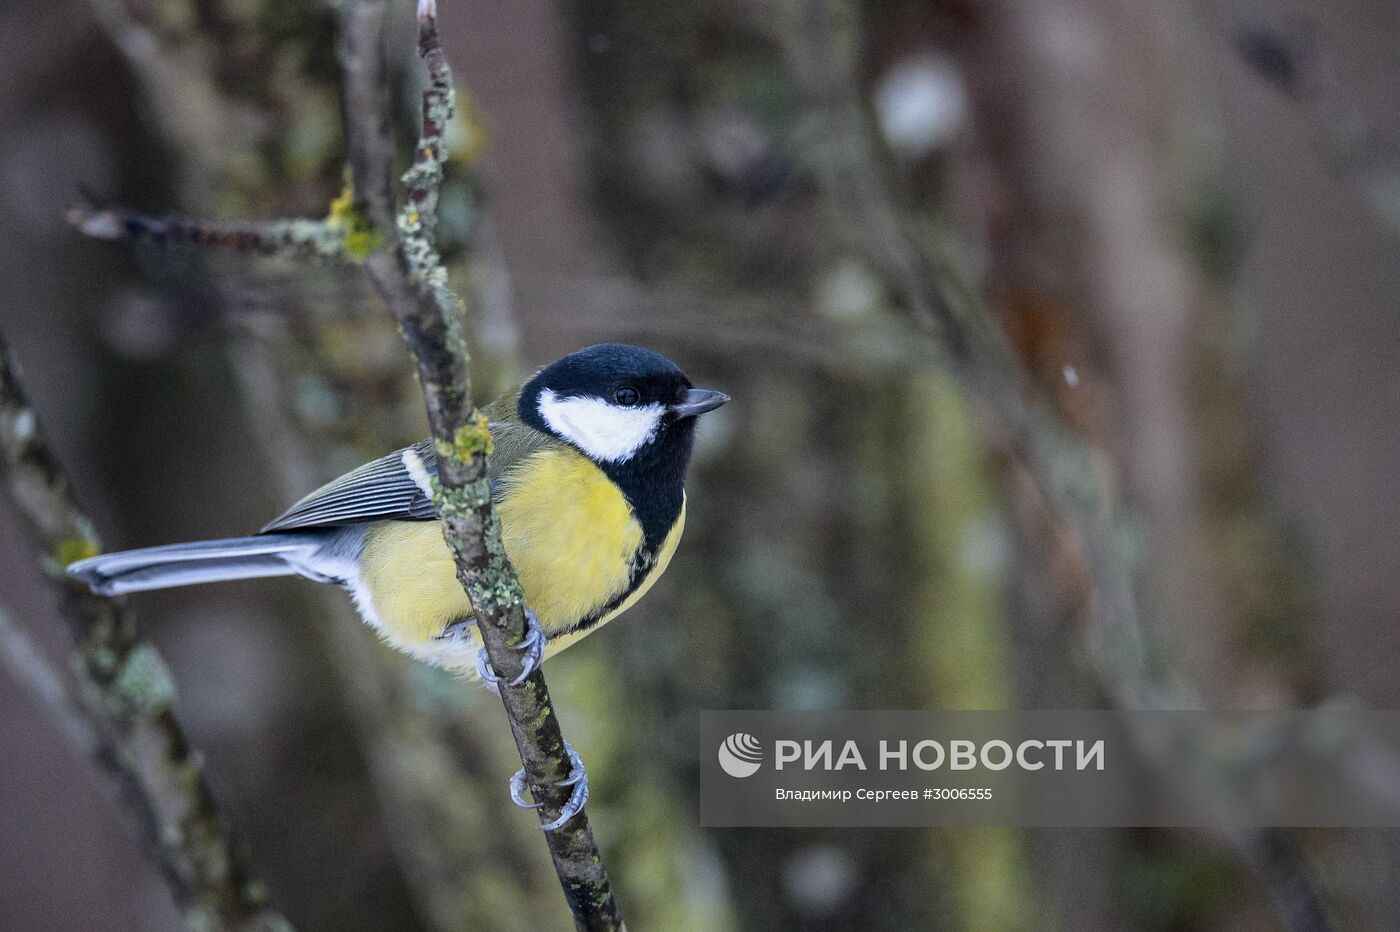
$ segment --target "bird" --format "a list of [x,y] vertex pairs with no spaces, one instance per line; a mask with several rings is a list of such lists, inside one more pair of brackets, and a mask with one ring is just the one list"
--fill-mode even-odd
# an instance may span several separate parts
[[[541,661],[585,637],[634,605],[667,569],[685,528],[685,483],[698,417],[730,401],[723,392],[696,388],[677,365],[658,353],[628,344],[606,343],[581,349],[541,368],[522,387],[485,408],[493,441],[488,476],[505,550],[519,576],[529,625],[527,665],[516,684]],[[71,563],[66,570],[101,595],[114,595],[217,581],[295,575],[345,588],[363,620],[389,644],[429,664],[495,684],[500,680],[490,669],[433,502],[436,462],[432,440],[425,440],[361,466],[315,490],[250,537],[200,541],[103,554]]]
[[[582,349],[541,368],[525,385],[485,408],[493,443],[487,473],[505,551],[518,573],[526,604],[527,635],[517,647],[525,652],[522,670],[510,685],[520,685],[544,659],[585,637],[635,604],[666,570],[685,530],[685,484],[698,417],[730,401],[723,392],[696,388],[677,365],[654,351],[612,342]],[[225,580],[295,575],[345,588],[362,617],[387,643],[431,665],[482,679],[495,690],[502,679],[491,669],[432,500],[437,461],[432,440],[424,440],[354,469],[312,492],[252,536],[176,544],[99,555],[68,564],[67,571],[100,595],[113,595]],[[571,787],[569,800],[542,829],[554,832],[582,810],[590,790],[580,755],[566,743],[570,772],[558,785]],[[509,781],[511,801],[523,808],[539,808],[523,796],[528,782],[523,767]]]

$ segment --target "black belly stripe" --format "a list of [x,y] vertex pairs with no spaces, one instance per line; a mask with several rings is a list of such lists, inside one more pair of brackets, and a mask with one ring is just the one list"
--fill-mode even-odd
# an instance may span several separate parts
[[643,533],[643,539],[636,556],[627,586],[609,602],[577,623],[562,629],[560,634],[585,631],[596,625],[634,593],[651,572],[684,507],[684,480],[693,441],[694,419],[688,419],[668,425],[656,440],[623,463],[598,463],[599,468],[622,492]]
[[655,567],[659,548],[653,548],[645,542],[639,550],[627,585],[622,592],[596,611],[578,622],[563,629],[555,635],[572,633],[585,631],[595,626],[634,593]]

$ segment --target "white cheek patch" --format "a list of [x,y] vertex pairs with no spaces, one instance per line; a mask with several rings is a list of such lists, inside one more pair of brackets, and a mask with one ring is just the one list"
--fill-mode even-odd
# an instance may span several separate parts
[[610,462],[625,462],[655,436],[664,410],[660,404],[632,407],[614,405],[595,397],[559,397],[549,388],[539,393],[538,408],[542,417],[554,432],[575,445],[593,459]]

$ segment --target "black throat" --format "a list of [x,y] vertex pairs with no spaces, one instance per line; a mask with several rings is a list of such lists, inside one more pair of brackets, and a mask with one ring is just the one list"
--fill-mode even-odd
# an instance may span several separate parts
[[649,554],[656,554],[681,513],[684,495],[684,482],[692,450],[696,420],[688,418],[662,423],[655,438],[622,463],[601,462],[597,465],[619,488],[627,499],[643,531],[645,548]]
[[[692,451],[696,417],[678,418],[670,411],[663,413],[654,436],[624,462],[611,462],[589,458],[623,493],[643,531],[643,547],[646,558],[637,564],[640,571],[660,549],[679,516],[684,502],[684,482]],[[553,371],[560,363],[539,373],[523,387],[517,403],[517,413],[522,421],[535,429],[568,442],[549,426],[538,409],[538,401],[547,376],[562,387],[558,391],[567,391],[574,387],[561,373]],[[679,384],[670,382],[685,377],[677,371],[657,393],[674,398]],[[645,384],[642,379],[629,380]]]

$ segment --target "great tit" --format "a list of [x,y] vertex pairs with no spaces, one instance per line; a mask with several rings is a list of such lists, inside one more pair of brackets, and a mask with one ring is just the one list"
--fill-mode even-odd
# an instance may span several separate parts
[[[506,552],[517,570],[530,613],[534,662],[577,641],[632,606],[667,569],[685,524],[685,480],[698,416],[730,401],[724,393],[696,388],[677,365],[655,352],[624,344],[601,344],[575,352],[541,369],[521,389],[486,408],[494,443],[489,476]],[[424,441],[357,468],[308,495],[254,536],[170,545],[102,555],[72,563],[67,570],[100,594],[116,594],[225,580],[293,574],[346,588],[363,619],[391,645],[436,666],[495,679],[478,661],[480,642],[432,501],[431,482],[437,470],[431,441]]]

